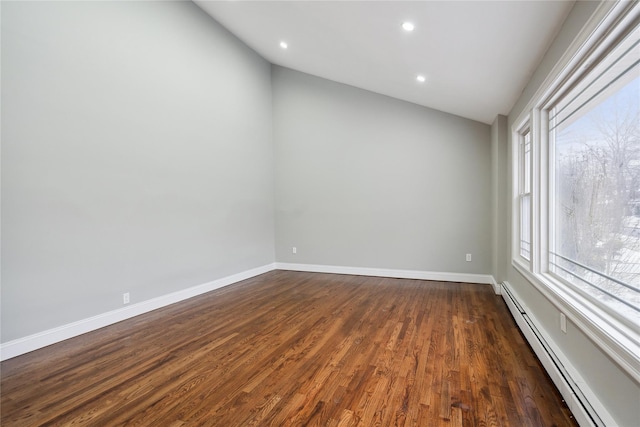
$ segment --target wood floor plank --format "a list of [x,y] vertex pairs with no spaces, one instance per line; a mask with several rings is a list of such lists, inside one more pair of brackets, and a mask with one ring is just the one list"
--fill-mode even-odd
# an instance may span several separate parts
[[1,363],[0,391],[1,425],[14,426],[64,425],[271,426],[315,425],[320,426],[576,426],[571,414],[518,330],[502,299],[486,285],[278,271],[274,271]]

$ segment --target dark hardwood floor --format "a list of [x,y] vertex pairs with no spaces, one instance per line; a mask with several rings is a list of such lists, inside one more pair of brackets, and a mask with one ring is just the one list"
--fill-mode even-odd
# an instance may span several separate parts
[[1,363],[1,420],[3,426],[69,425],[111,426],[124,425],[155,426],[290,426],[576,426],[569,411],[518,330],[502,299],[487,285],[462,284],[352,276],[275,271]]

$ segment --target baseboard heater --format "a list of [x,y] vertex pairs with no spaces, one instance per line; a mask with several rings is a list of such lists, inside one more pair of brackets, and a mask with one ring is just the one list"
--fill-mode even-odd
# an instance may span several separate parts
[[519,302],[507,284],[501,283],[502,295],[518,326],[543,365],[570,408],[576,420],[581,427],[590,426],[607,427],[606,423],[599,417],[597,413],[564,366]]

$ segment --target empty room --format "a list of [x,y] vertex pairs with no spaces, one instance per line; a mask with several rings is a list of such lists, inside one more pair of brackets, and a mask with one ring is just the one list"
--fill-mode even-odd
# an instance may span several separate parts
[[495,426],[640,427],[640,4],[628,1],[1,1],[1,148],[0,424],[4,426]]

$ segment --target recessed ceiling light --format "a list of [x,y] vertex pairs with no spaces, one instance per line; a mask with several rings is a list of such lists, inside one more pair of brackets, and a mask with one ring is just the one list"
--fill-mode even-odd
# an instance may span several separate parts
[[288,48],[288,44],[286,42],[282,41],[280,42],[280,46],[282,49],[286,49]]
[[402,24],[402,28],[406,31],[410,32],[414,30],[415,27],[413,23],[409,22],[405,22]]
[[421,75],[418,75],[416,78],[417,81],[421,83],[425,82],[426,80],[425,76]]

